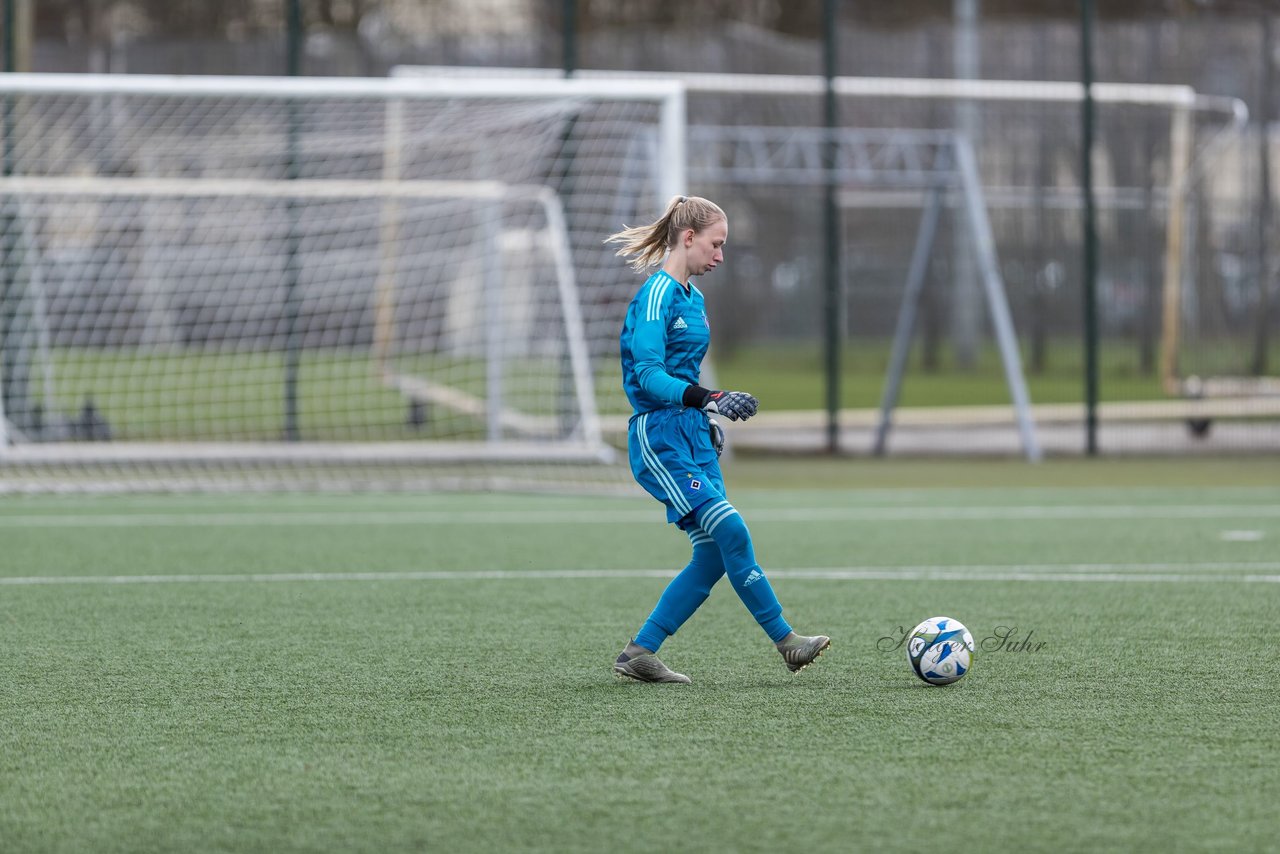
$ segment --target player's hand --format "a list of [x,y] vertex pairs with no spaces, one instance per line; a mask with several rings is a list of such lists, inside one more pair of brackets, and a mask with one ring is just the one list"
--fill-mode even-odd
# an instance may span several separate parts
[[722,414],[731,421],[744,421],[757,413],[758,409],[758,400],[753,396],[745,392],[737,391],[718,391],[712,393],[712,400],[703,408],[707,411]]
[[695,408],[711,413],[721,414],[733,421],[746,420],[758,412],[758,400],[753,396],[745,392],[735,391],[709,390],[692,384],[683,393],[683,405]]
[[718,422],[713,418],[708,418],[708,428],[711,442],[718,459],[722,455],[725,443],[725,432]]

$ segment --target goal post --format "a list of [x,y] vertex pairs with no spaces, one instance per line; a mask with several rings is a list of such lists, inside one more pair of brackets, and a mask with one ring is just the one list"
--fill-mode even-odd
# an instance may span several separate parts
[[[913,258],[911,235],[918,231],[910,212],[940,205],[951,240],[927,241],[947,294],[931,296],[936,330],[938,314],[969,318],[991,294],[991,287],[961,288],[966,265],[985,286],[1013,273],[1008,296],[1023,323],[1033,314],[1039,341],[1073,332],[1059,306],[1047,308],[1046,291],[1064,295],[1075,281],[1071,242],[1081,229],[1079,109],[1086,89],[1073,81],[837,77],[832,80],[841,125],[833,134],[821,127],[826,80],[816,75],[626,72],[578,69],[573,80],[674,79],[684,84],[691,108],[689,181],[696,189],[736,205],[735,222],[748,221],[757,267],[772,268],[775,290],[799,294],[795,270],[811,271],[801,233],[783,233],[778,226],[810,220],[814,201],[804,194],[834,178],[839,187],[843,251],[873,260],[883,284],[846,273],[846,330],[866,339],[893,340],[894,362],[905,364],[911,329],[893,332],[906,281],[920,277],[903,274],[926,260]],[[1095,143],[1098,206],[1114,248],[1104,258],[1103,285],[1117,310],[1111,334],[1140,337],[1139,349],[1155,354],[1144,367],[1171,397],[1184,393],[1181,378],[1193,360],[1182,343],[1199,321],[1186,309],[1203,273],[1203,259],[1226,240],[1215,210],[1213,232],[1202,227],[1210,218],[1196,189],[1212,183],[1211,193],[1234,193],[1222,206],[1236,209],[1247,188],[1235,187],[1236,146],[1249,117],[1241,99],[1200,94],[1188,86],[1101,82],[1091,87],[1099,112],[1099,135]],[[1024,450],[1037,457],[1011,324],[994,312],[989,325],[1000,350]],[[405,66],[392,70],[397,77],[478,79],[510,75],[551,80],[557,70]],[[945,134],[945,149],[972,150],[975,176],[964,182],[936,163],[936,135]],[[983,138],[969,140],[953,125],[957,103],[973,103],[982,113]],[[994,231],[995,257],[965,265],[960,254],[983,255],[986,234]],[[884,400],[896,400],[901,367],[887,378]],[[971,335],[977,324],[952,323],[952,343],[960,350],[961,331]],[[835,146],[834,176],[823,166],[828,145]],[[777,294],[765,293],[760,302],[777,306]],[[873,445],[878,454],[885,446],[883,429]],[[991,219],[984,229],[966,220]]]
[[[617,414],[620,394],[599,385],[616,331],[600,298],[618,269],[601,237],[602,223],[645,215],[684,189],[684,92],[678,81],[642,81],[287,78],[15,74],[0,80],[14,165],[0,180],[6,248],[5,281],[25,284],[6,288],[0,465],[32,485],[79,480],[91,469],[129,482],[139,466],[166,466],[183,483],[200,484],[200,466],[238,466],[242,482],[273,481],[305,464],[340,485],[376,477],[425,484],[583,487],[624,481],[602,414]],[[47,353],[51,383],[30,383],[31,355],[12,355],[36,332]],[[38,279],[43,313],[19,308],[14,296]]]

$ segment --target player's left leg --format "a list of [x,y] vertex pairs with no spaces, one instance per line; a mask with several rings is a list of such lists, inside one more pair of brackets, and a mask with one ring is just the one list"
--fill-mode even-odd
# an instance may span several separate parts
[[830,638],[824,635],[812,636],[797,635],[782,616],[782,608],[764,572],[756,561],[750,533],[736,508],[724,498],[701,505],[694,514],[699,526],[712,537],[721,551],[726,572],[740,598],[775,645],[791,672],[798,672],[814,662],[830,645]]
[[694,515],[697,525],[713,539],[721,554],[726,573],[736,593],[771,640],[777,643],[791,634],[791,628],[782,615],[782,607],[768,579],[756,560],[751,536],[745,523],[736,509],[725,499],[718,496],[695,509]]
[[830,638],[822,635],[814,636],[802,636],[793,632],[775,644],[789,670],[795,674],[811,664],[826,650],[830,647]]

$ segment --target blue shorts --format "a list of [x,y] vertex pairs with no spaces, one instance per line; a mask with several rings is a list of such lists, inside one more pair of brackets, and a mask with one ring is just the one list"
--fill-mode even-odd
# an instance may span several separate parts
[[694,510],[712,499],[724,499],[725,491],[719,461],[711,442],[707,415],[700,410],[686,407],[670,407],[632,416],[629,425],[628,444],[631,469],[637,482],[667,507],[667,520],[684,528],[691,521]]

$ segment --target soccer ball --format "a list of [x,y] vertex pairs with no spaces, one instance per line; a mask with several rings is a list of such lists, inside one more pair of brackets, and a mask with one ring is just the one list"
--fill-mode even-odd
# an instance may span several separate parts
[[930,685],[946,685],[957,681],[970,670],[975,647],[973,637],[967,628],[957,620],[941,616],[928,619],[916,626],[908,637],[906,648],[908,658],[916,675]]

